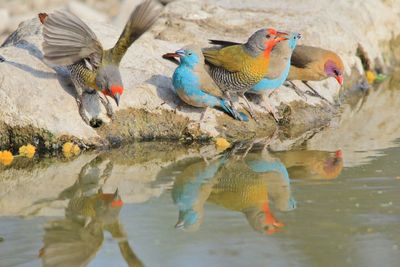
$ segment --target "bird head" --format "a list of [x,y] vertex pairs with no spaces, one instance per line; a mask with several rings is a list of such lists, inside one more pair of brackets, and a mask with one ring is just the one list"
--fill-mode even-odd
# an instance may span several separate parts
[[344,68],[343,63],[339,56],[333,52],[328,54],[324,65],[324,71],[326,76],[335,78],[342,87],[343,83],[343,76]]
[[301,34],[296,32],[292,32],[289,34],[289,38],[288,40],[290,49],[293,51],[297,45],[298,40],[301,38]]
[[343,168],[343,155],[342,150],[339,150],[335,151],[334,156],[330,155],[324,160],[323,164],[322,169],[319,173],[323,178],[328,179],[335,179],[341,172]]
[[107,65],[99,68],[98,73],[96,77],[96,83],[97,87],[101,90],[104,95],[112,97],[115,101],[118,107],[119,105],[120,97],[122,94],[124,89],[123,88],[121,76],[119,71],[118,66],[111,65]]
[[245,45],[252,54],[257,55],[261,52],[270,52],[275,45],[280,42],[286,40],[288,40],[288,33],[284,32],[278,31],[272,28],[269,28],[265,29],[261,29],[252,34]]
[[168,53],[163,55],[163,58],[179,58],[181,64],[192,68],[200,62],[204,61],[200,48],[190,45],[191,46],[186,46],[181,49],[178,50],[174,53]]

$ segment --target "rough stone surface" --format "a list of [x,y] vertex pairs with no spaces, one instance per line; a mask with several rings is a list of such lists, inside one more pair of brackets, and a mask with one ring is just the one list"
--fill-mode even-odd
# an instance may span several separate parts
[[[164,53],[173,51],[189,43],[199,43],[206,46],[208,38],[216,38],[237,41],[243,41],[258,28],[271,26],[281,29],[302,32],[301,43],[327,48],[338,52],[345,62],[347,78],[363,72],[360,60],[356,55],[357,45],[361,44],[374,64],[383,65],[392,61],[389,56],[393,52],[400,30],[400,3],[393,1],[370,0],[366,1],[311,1],[235,1],[182,0],[169,3],[155,26],[131,47],[123,59],[121,69],[125,90],[114,122],[110,123],[103,108],[95,95],[87,95],[84,102],[90,116],[100,116],[107,124],[95,130],[84,124],[79,115],[74,97],[75,93],[65,69],[47,65],[42,61],[41,42],[41,26],[37,19],[26,21],[6,41],[0,51],[6,62],[0,63],[0,122],[10,129],[38,129],[51,134],[53,140],[76,138],[89,145],[100,145],[110,140],[166,138],[202,138],[220,135],[234,139],[268,135],[275,131],[276,125],[263,107],[263,99],[256,99],[256,110],[261,118],[260,123],[235,121],[220,111],[209,109],[202,115],[203,110],[186,106],[178,99],[173,91],[170,78],[175,67],[172,63],[164,61],[160,56]],[[308,129],[326,124],[336,111],[318,98],[308,97],[306,101],[284,86],[270,98],[284,116],[285,127],[299,135]],[[123,28],[91,20],[81,15],[98,36],[105,48],[112,47]],[[329,79],[323,82],[311,84],[326,98],[332,102],[338,97],[339,89],[335,80]],[[10,134],[2,132],[0,138],[2,147],[10,146]],[[121,10],[121,18],[131,11],[126,8]],[[50,140],[44,140],[46,148],[51,147]]]

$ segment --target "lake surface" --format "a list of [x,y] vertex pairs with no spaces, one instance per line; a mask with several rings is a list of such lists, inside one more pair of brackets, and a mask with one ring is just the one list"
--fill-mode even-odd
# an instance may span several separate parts
[[398,113],[400,105],[400,92],[391,88],[394,81],[390,78],[385,84],[366,92],[355,91],[356,99],[343,104],[343,113],[326,128],[289,139],[281,138],[279,134],[269,138],[240,143],[224,150],[211,145],[186,145],[166,143],[149,143],[137,144],[109,151],[86,153],[74,159],[43,159],[32,162],[15,162],[13,166],[0,170],[0,235],[4,240],[0,242],[0,266],[253,266],[400,266],[400,121]]

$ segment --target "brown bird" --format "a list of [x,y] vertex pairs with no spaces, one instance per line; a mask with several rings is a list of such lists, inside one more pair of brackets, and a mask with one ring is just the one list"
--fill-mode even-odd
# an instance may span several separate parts
[[94,33],[81,19],[69,12],[65,11],[57,11],[51,14],[40,13],[39,18],[43,25],[43,34],[44,40],[43,44],[44,60],[49,63],[62,66],[67,66],[71,74],[71,78],[77,92],[77,96],[76,100],[79,108],[79,113],[84,121],[89,125],[89,119],[85,113],[82,101],[82,97],[83,93],[103,92],[105,100],[99,95],[100,100],[105,107],[109,116],[113,117],[113,110],[106,96],[109,96],[113,98],[118,106],[120,97],[124,90],[119,69],[120,62],[130,45],[152,26],[160,13],[160,5],[152,0],[146,0],[137,6],[131,15],[122,33],[113,48],[104,50],[100,42]]
[[337,54],[332,51],[316,47],[303,45],[298,45],[293,52],[291,59],[291,67],[287,79],[295,88],[295,85],[290,81],[297,80],[301,80],[313,92],[312,96],[316,96],[325,99],[308,84],[307,81],[320,81],[331,77],[335,78],[341,87],[343,84],[343,76],[344,68],[342,60]]

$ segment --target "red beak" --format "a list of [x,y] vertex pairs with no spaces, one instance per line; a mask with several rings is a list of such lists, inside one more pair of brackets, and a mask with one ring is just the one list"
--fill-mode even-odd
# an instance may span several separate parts
[[335,153],[335,157],[338,158],[343,158],[343,155],[342,150],[338,149],[340,150],[337,150]]
[[344,79],[342,75],[337,75],[335,78],[340,85],[342,86],[343,85],[343,81]]

